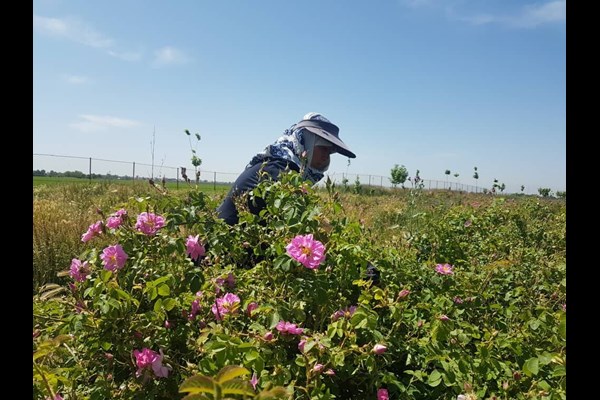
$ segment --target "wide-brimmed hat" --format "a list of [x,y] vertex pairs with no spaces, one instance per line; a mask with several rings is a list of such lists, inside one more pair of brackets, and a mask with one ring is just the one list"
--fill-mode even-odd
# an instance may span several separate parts
[[303,128],[332,143],[336,147],[336,151],[350,158],[356,158],[356,156],[339,137],[339,127],[332,123],[314,119],[304,119],[296,124],[294,128]]

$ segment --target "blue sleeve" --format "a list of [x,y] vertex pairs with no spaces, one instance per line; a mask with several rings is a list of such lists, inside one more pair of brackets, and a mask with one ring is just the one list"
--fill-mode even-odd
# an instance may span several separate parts
[[[263,167],[263,163],[258,163],[244,170],[238,177],[217,211],[220,218],[222,218],[230,225],[238,224],[238,213],[234,202],[234,198],[255,188],[261,180],[266,178],[261,176],[260,171],[266,172],[272,179],[276,180],[280,172],[288,166],[297,171],[300,169],[294,164],[281,159],[270,159]],[[253,201],[249,200],[248,205],[251,212],[256,215],[263,209],[266,205],[263,199],[257,198]]]

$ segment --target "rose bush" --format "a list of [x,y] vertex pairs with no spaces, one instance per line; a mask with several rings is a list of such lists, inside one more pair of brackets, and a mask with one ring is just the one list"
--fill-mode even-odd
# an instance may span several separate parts
[[[34,398],[145,399],[199,398],[388,399],[450,399],[461,395],[484,398],[494,395],[510,398],[565,398],[565,300],[564,233],[560,219],[551,220],[549,211],[527,204],[546,221],[546,234],[524,209],[500,202],[483,209],[467,205],[456,207],[442,220],[423,219],[400,238],[374,242],[367,227],[347,216],[333,185],[327,181],[327,196],[319,196],[293,171],[276,182],[265,181],[250,194],[265,200],[267,206],[260,216],[251,215],[240,201],[240,223],[232,228],[216,217],[214,200],[195,190],[184,200],[166,195],[161,199],[133,198],[104,220],[92,221],[88,233],[75,232],[88,246],[82,254],[74,255],[65,285],[47,285],[34,299],[33,380]],[[381,276],[377,284],[366,275],[367,265],[375,265]]]

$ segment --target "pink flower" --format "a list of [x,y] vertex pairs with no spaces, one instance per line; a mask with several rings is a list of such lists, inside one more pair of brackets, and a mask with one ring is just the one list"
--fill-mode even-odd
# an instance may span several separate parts
[[70,270],[70,274],[76,282],[81,282],[85,281],[90,272],[89,263],[86,261],[82,263],[79,259],[73,258],[71,263]]
[[157,231],[165,225],[165,221],[163,217],[152,213],[144,212],[138,215],[137,220],[135,227],[138,231],[150,236],[155,235]]
[[256,387],[258,383],[259,379],[257,377],[256,372],[253,372],[253,374],[251,378],[250,382],[254,390],[256,390]]
[[325,259],[325,247],[321,242],[314,240],[312,234],[305,235],[297,235],[286,247],[287,254],[294,259],[302,264],[307,268],[312,269],[316,269]]
[[357,306],[351,306],[337,311],[333,314],[332,314],[331,318],[333,321],[337,321],[338,319],[343,318],[349,319],[354,314],[357,309]]
[[384,345],[380,344],[376,344],[373,348],[372,351],[376,354],[382,354],[386,352],[387,351],[387,347]]
[[162,364],[163,359],[164,355],[162,349],[160,349],[159,354],[152,364],[152,369],[156,377],[164,377],[164,378],[168,377],[168,373],[170,368],[163,365]]
[[248,316],[248,317],[252,317],[252,312],[256,309],[258,308],[258,304],[256,302],[252,302],[247,305],[246,312]]
[[453,275],[453,266],[447,263],[443,264],[437,264],[435,270],[437,272],[440,274],[445,275]]
[[323,373],[326,375],[333,376],[335,375],[335,371],[332,369],[328,369]]
[[443,314],[439,316],[438,319],[442,321],[447,321],[451,319],[447,316],[448,315]]
[[317,372],[317,373],[323,370],[324,366],[323,364],[317,363],[313,368],[313,372]]
[[410,294],[410,290],[406,289],[404,289],[400,291],[398,295],[398,298],[403,298],[409,295],[407,294]]
[[187,320],[193,321],[200,310],[201,309],[200,300],[201,299],[197,298],[192,302],[190,312],[187,317],[189,319]]
[[139,370],[147,367],[151,365],[153,361],[157,358],[157,353],[147,348],[143,348],[140,352],[138,349],[134,350],[133,354],[136,360],[136,364]]
[[82,235],[81,240],[83,242],[87,242],[93,238],[102,234],[102,226],[103,222],[102,221],[98,221],[93,224],[89,226],[88,230]]
[[201,256],[205,255],[205,249],[199,241],[199,235],[193,236],[189,235],[186,241],[186,252],[192,260],[196,261]]
[[454,303],[457,304],[462,304],[464,302],[462,298],[458,296],[455,296],[453,299]]
[[111,271],[119,270],[123,268],[128,256],[124,251],[121,246],[118,244],[106,247],[100,257],[103,261],[104,268]]
[[167,377],[168,375],[169,368],[162,365],[162,362],[164,355],[161,348],[160,353],[155,352],[147,348],[143,348],[141,351],[137,350],[133,350],[133,354],[136,360],[136,364],[138,368],[136,372],[136,377],[141,376],[144,372],[144,370],[149,370],[151,369],[156,377]]
[[271,331],[267,331],[263,336],[263,338],[265,341],[269,341],[273,340],[273,333]]
[[216,294],[220,293],[221,288],[225,286],[229,289],[234,289],[235,287],[236,279],[235,281],[235,276],[231,273],[229,273],[227,277],[228,278],[216,278],[215,282],[217,286]]
[[303,333],[303,328],[300,328],[295,325],[297,324],[290,323],[282,320],[276,325],[276,329],[283,334],[287,334],[298,335]]
[[377,400],[389,400],[389,397],[387,389],[383,388],[379,388],[377,392]]
[[304,352],[304,348],[307,341],[304,339],[302,339],[298,344],[298,349],[302,352]]
[[230,293],[226,293],[225,295],[215,300],[215,304],[212,305],[211,310],[215,316],[217,320],[221,320],[227,314],[234,314],[238,311],[240,304],[240,299],[237,295]]
[[120,209],[109,217],[107,220],[106,225],[109,228],[113,229],[117,229],[122,223],[127,213],[128,212],[124,209]]

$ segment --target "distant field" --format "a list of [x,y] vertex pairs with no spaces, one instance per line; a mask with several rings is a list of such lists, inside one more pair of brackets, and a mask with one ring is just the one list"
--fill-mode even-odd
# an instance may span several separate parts
[[[33,176],[33,186],[48,185],[79,183],[83,184],[98,183],[105,183],[129,185],[149,185],[148,180],[144,179],[130,180],[116,180],[96,179],[90,180],[86,178],[58,177],[49,177]],[[214,190],[216,192],[223,192],[229,190],[231,184],[219,183],[214,184],[209,182],[200,182],[198,186],[201,190],[206,191]],[[191,186],[181,181],[179,182],[166,182],[166,187],[170,190],[187,189]],[[156,183],[160,185],[160,180]]]

